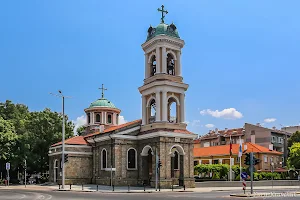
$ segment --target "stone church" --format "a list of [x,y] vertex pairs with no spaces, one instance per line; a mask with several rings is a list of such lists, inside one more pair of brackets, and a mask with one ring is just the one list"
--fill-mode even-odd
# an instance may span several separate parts
[[[85,133],[65,140],[65,153],[68,157],[65,167],[65,184],[80,184],[129,185],[135,186],[146,184],[154,187],[157,179],[162,188],[170,188],[172,184],[194,188],[193,141],[197,136],[186,129],[185,116],[185,93],[189,86],[183,82],[181,59],[181,51],[185,42],[180,38],[177,28],[173,23],[169,25],[164,22],[165,11],[162,5],[162,14],[161,23],[157,26],[148,28],[146,41],[142,45],[145,57],[145,64],[144,84],[138,88],[142,98],[142,119],[119,125],[118,118],[121,110],[104,96],[104,87],[102,87],[102,97],[92,103],[85,110],[87,121]],[[50,181],[61,183],[61,155],[62,143],[60,142],[51,146],[49,150],[49,167]]]

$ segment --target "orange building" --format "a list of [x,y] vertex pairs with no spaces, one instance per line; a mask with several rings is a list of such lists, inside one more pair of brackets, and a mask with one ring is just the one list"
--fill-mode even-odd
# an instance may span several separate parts
[[[242,167],[248,167],[244,163],[245,158],[245,154],[252,152],[255,157],[260,159],[261,162],[255,166],[256,170],[261,171],[270,171],[272,161],[274,164],[274,169],[282,167],[282,153],[274,150],[270,150],[267,148],[256,144],[250,143],[244,143],[242,146],[243,153],[242,158]],[[230,145],[222,145],[218,146],[206,147],[198,148],[194,147],[194,165],[201,164],[230,164]],[[239,149],[239,144],[232,144],[232,148],[231,165],[239,165],[240,163],[238,155]]]

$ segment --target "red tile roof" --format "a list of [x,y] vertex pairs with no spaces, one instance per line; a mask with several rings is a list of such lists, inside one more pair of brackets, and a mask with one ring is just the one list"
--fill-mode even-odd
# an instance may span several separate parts
[[[199,148],[194,148],[194,157],[205,157],[223,155],[230,155],[230,145],[221,145],[219,146],[215,146]],[[282,153],[277,151],[271,150],[270,150],[267,148],[256,144],[250,143],[246,143],[247,145],[247,150],[243,153],[248,153],[252,152],[257,153],[265,153],[276,154],[281,155]],[[234,155],[238,155],[239,149],[239,144],[232,144],[232,154]],[[243,145],[243,152],[244,150],[244,143]]]
[[205,135],[201,136],[199,139],[199,140],[203,140],[216,138],[220,136],[220,135],[225,137],[229,137],[230,135],[233,136],[239,136],[244,135],[244,128],[233,128],[235,129],[221,130],[217,130],[211,131]]
[[96,135],[105,133],[117,130],[125,127],[128,126],[136,124],[141,124],[141,119],[133,121],[127,123],[116,126],[111,127],[104,130],[102,133],[98,132],[94,133],[84,136],[84,138],[90,137]]
[[[69,138],[65,140],[65,144],[76,145],[88,145],[88,143],[84,138],[83,136],[74,136],[76,137]],[[62,142],[57,142],[59,143],[56,143],[50,146],[53,146],[51,147],[57,146],[62,144]]]

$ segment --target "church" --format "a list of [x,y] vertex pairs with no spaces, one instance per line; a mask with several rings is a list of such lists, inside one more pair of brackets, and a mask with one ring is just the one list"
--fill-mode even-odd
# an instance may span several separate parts
[[[189,85],[183,82],[181,59],[181,50],[184,46],[184,41],[180,37],[176,25],[172,23],[167,25],[164,21],[164,16],[167,12],[163,6],[158,11],[162,12],[161,22],[155,27],[150,26],[147,31],[147,39],[142,45],[145,57],[144,70],[144,84],[138,88],[142,98],[142,119],[133,121],[123,124],[119,124],[118,117],[122,111],[103,95],[105,90],[102,84],[102,97],[92,103],[84,110],[87,117],[85,134],[67,139],[64,144],[66,157],[65,166],[65,184],[98,184],[119,186],[124,185],[136,186],[145,184],[153,187],[159,185],[163,188],[170,188],[172,184],[189,187],[194,187],[194,158],[193,154],[194,140],[197,136],[186,129],[185,116],[185,94]],[[49,148],[49,182],[62,183],[61,168],[62,143],[58,142]]]

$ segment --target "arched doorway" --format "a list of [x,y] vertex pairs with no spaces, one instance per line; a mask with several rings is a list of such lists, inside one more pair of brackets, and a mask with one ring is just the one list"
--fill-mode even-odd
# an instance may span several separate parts
[[173,145],[170,150],[171,160],[171,177],[173,180],[173,184],[181,186],[185,185],[184,184],[184,156],[185,154],[183,148],[179,145],[175,144],[177,145]]
[[142,162],[143,166],[142,167],[144,180],[143,180],[146,185],[151,185],[151,179],[152,181],[155,177],[155,173],[154,175],[153,171],[155,167],[153,167],[153,163],[155,163],[154,158],[154,154],[152,148],[148,145],[146,145],[143,149],[141,154],[142,158]]
[[54,162],[54,180],[53,178],[54,182],[55,184],[58,180],[59,170],[58,162],[57,158]]

